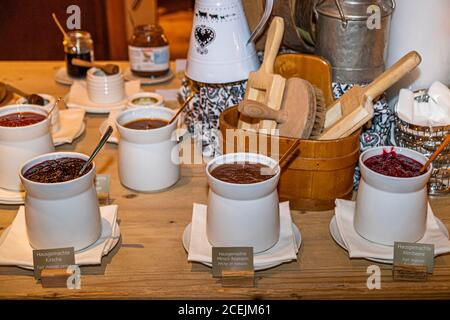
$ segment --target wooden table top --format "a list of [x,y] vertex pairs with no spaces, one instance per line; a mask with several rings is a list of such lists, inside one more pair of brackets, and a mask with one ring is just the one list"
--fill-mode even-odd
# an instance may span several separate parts
[[[96,161],[98,173],[111,174],[111,196],[113,203],[119,206],[118,216],[122,235],[121,245],[105,258],[101,267],[89,267],[82,269],[81,290],[59,289],[44,289],[35,281],[30,272],[14,267],[0,267],[0,298],[90,298],[115,298],[119,299],[142,298],[187,299],[235,298],[240,299],[363,299],[450,298],[450,255],[436,257],[434,273],[427,282],[394,282],[392,278],[392,266],[381,264],[381,290],[369,290],[366,285],[368,277],[367,267],[375,263],[360,259],[349,259],[348,254],[333,241],[329,232],[329,222],[333,215],[333,211],[319,212],[308,212],[292,211],[293,220],[301,230],[303,242],[297,261],[268,270],[256,273],[256,288],[222,288],[220,279],[212,278],[209,268],[187,262],[187,255],[180,240],[184,229],[190,222],[193,202],[207,203],[207,182],[203,175],[186,175],[169,191],[151,194],[141,194],[124,188],[119,181],[117,171],[117,145],[107,144]],[[10,82],[27,92],[40,92],[58,96],[66,94],[70,88],[54,82],[54,73],[64,62],[0,62],[0,81]],[[99,126],[106,116],[87,115],[85,120],[87,129],[85,134],[71,145],[58,146],[57,151],[75,151],[89,154],[100,137]],[[450,197],[432,198],[431,203],[435,213],[446,225],[450,226]],[[0,232],[10,225],[16,214],[18,206],[0,206]],[[169,83],[143,88],[150,91],[156,88],[177,88],[180,84],[177,78]]]

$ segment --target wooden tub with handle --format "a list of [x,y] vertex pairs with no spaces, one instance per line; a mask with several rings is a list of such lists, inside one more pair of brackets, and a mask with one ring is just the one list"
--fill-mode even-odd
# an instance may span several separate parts
[[[291,208],[297,210],[320,211],[333,209],[336,198],[351,199],[353,190],[353,178],[355,167],[358,161],[360,147],[359,140],[360,132],[357,132],[347,138],[327,141],[309,140],[302,140],[293,156],[287,161],[279,183],[279,193],[281,201],[290,201]],[[222,136],[222,153],[241,152],[253,152],[255,146],[259,147],[257,151],[273,157],[280,157],[296,139],[285,137],[278,137],[247,131],[239,138],[236,132],[239,114],[236,106],[224,111],[220,118],[220,128]],[[278,144],[278,148],[272,148]]]

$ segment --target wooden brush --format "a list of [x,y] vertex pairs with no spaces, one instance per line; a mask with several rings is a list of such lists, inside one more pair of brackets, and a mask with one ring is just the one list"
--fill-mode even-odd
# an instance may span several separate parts
[[309,138],[312,139],[317,139],[322,133],[324,129],[325,119],[326,118],[327,106],[325,101],[325,97],[323,91],[319,88],[317,86],[313,85],[315,95],[316,99],[316,112],[313,126]]

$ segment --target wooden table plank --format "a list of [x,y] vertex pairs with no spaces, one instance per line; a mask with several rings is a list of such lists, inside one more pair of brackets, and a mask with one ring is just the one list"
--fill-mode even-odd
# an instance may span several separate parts
[[[275,299],[365,299],[450,298],[450,255],[439,256],[435,261],[435,272],[426,283],[393,282],[391,266],[379,265],[382,271],[381,290],[369,290],[366,286],[367,277],[366,268],[374,263],[359,259],[349,259],[347,253],[334,243],[327,228],[334,212],[292,212],[293,220],[302,232],[303,243],[297,262],[286,264],[276,268],[256,273],[257,288],[222,288],[219,280],[212,278],[208,268],[187,262],[187,256],[181,244],[181,238],[184,228],[190,222],[192,202],[207,203],[207,184],[204,175],[185,176],[172,188],[165,192],[153,194],[139,194],[120,185],[117,172],[117,146],[107,144],[96,161],[99,173],[111,174],[111,198],[119,207],[119,216],[122,235],[122,246],[107,265],[103,275],[82,275],[81,290],[55,289],[44,289],[25,271],[15,268],[0,267],[0,298],[26,298],[30,299],[49,298],[112,298],[119,299],[142,298],[180,299],[185,298],[200,299],[223,298],[256,299],[266,298]],[[54,72],[63,62],[0,62],[0,80],[10,82],[29,92],[42,92],[58,96],[68,93],[68,87],[56,84],[53,79]],[[98,129],[105,116],[87,115],[87,132],[72,145],[64,145],[56,150],[74,150],[89,154],[100,136]],[[450,225],[450,197],[430,199],[435,213],[446,225]],[[0,206],[0,233],[6,228],[15,217],[17,206]],[[175,88],[179,86],[179,79],[159,86],[157,88]],[[143,87],[147,90],[153,90],[157,87]]]

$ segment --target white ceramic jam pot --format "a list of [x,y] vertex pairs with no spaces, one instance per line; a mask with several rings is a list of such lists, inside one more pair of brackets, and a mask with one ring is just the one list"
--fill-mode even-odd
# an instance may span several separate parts
[[[0,159],[0,187],[8,190],[19,191],[23,190],[19,175],[19,171],[23,163],[36,156],[54,151],[53,141],[50,132],[50,121],[47,117],[46,119],[37,123],[31,125],[18,127],[8,127],[0,126]],[[47,112],[41,107],[26,104],[24,105],[11,105],[0,109],[0,117],[10,114],[22,112],[21,113],[29,112],[47,116]]]
[[31,246],[36,249],[44,249],[68,247],[74,247],[75,252],[81,250],[93,244],[100,236],[102,231],[101,220],[97,196],[94,183],[96,173],[95,164],[86,174],[73,180],[59,183],[41,183],[32,181],[24,177],[24,173],[30,168],[44,161],[67,157],[88,160],[88,156],[79,153],[65,152],[57,152],[43,155],[28,161],[20,170],[20,177],[26,190],[25,205],[25,215],[28,238]]
[[[416,242],[422,238],[426,229],[427,205],[427,183],[431,174],[431,165],[423,175],[414,177],[404,178],[388,176],[378,173],[368,168],[363,162],[371,157],[382,154],[384,149],[389,153],[392,147],[376,147],[363,152],[360,156],[359,163],[361,174],[361,179],[357,195],[354,222],[355,230],[364,238],[373,242],[385,245],[394,245],[394,242]],[[398,154],[406,156],[424,164],[428,159],[416,151],[405,148],[393,147],[393,151]]]
[[177,121],[163,127],[147,130],[139,130],[127,128],[125,124],[141,119],[160,119],[169,121],[176,112],[164,107],[141,107],[139,108],[132,108],[124,111],[117,117],[116,124],[120,134],[119,147],[119,175],[121,183],[128,188],[138,191],[145,192],[153,192],[162,190],[170,187],[178,181],[180,176],[179,157],[179,150],[175,135]]
[[[42,106],[37,106],[44,109],[47,113],[51,112],[50,116],[51,120],[51,132],[54,133],[60,130],[61,126],[60,121],[59,108],[56,106],[54,107],[56,100],[53,96],[47,94],[39,93],[37,94],[42,97],[44,100],[45,104]],[[28,100],[24,97],[20,97],[16,102],[18,104],[28,104]]]
[[[209,186],[207,213],[207,234],[209,242],[216,247],[223,247],[244,246],[253,247],[255,254],[269,249],[276,244],[279,238],[280,227],[279,214],[279,202],[277,188],[280,174],[280,170],[276,161],[266,156],[252,153],[231,153],[216,158],[209,162],[206,168],[206,173]],[[238,184],[221,181],[211,175],[211,171],[223,164],[243,162],[258,163],[270,166],[277,166],[276,173],[273,177],[261,182],[249,184]]]

